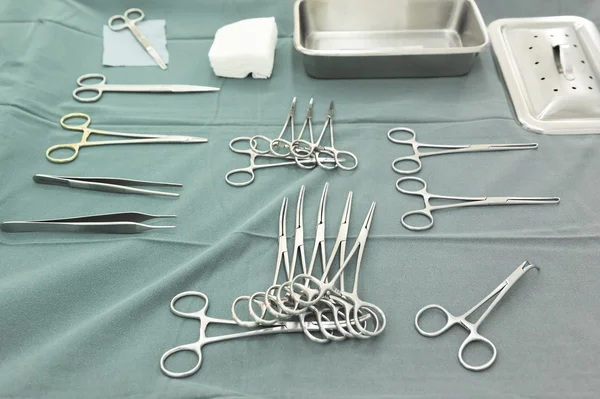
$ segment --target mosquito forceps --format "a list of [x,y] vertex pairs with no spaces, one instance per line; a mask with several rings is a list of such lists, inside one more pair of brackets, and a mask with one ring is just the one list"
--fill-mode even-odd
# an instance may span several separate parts
[[[162,70],[166,70],[167,66],[158,53],[148,40],[137,27],[136,24],[144,19],[145,16],[142,10],[138,8],[131,8],[126,10],[123,15],[115,15],[108,20],[108,25],[111,30],[116,31],[120,31],[127,28]],[[131,14],[139,14],[139,16],[135,18],[130,18]],[[120,24],[115,24],[119,20]]]
[[[422,165],[421,158],[429,156],[448,154],[478,152],[501,151],[536,149],[539,145],[536,143],[510,144],[489,144],[467,145],[436,145],[423,143],[416,141],[416,134],[414,130],[408,128],[400,127],[389,130],[387,134],[390,141],[397,144],[410,145],[414,154],[407,156],[399,157],[392,162],[392,169],[396,172],[402,174],[414,174],[418,172],[422,169]],[[418,166],[413,169],[403,169],[397,164],[412,162]],[[394,132],[402,132],[411,136],[410,138],[404,139],[393,138]],[[421,148],[441,149],[441,151],[420,151]]]
[[[124,133],[98,130],[89,128],[91,121],[91,117],[83,113],[72,113],[66,115],[61,118],[60,123],[63,128],[69,130],[82,132],[82,136],[80,141],[76,143],[62,144],[55,145],[49,148],[46,152],[46,156],[48,160],[54,163],[67,163],[76,159],[79,153],[81,147],[96,146],[126,144],[143,144],[166,143],[205,143],[209,140],[200,137],[159,135]],[[131,138],[128,140],[94,141],[87,141],[91,134],[106,136],[123,137]],[[75,152],[70,157],[62,158],[54,158],[49,154],[60,149],[66,149]],[[72,125],[67,123],[68,120],[74,118],[82,118],[86,121],[78,125]]]
[[[499,285],[495,289],[472,308],[462,315],[458,316],[453,315],[443,307],[439,305],[433,304],[423,307],[416,315],[414,323],[417,330],[421,335],[428,337],[436,337],[442,334],[455,325],[459,325],[469,332],[468,336],[461,345],[458,352],[458,357],[460,364],[468,370],[477,371],[481,371],[490,367],[496,361],[497,351],[495,345],[489,340],[478,333],[478,329],[484,320],[499,302],[508,292],[517,281],[528,271],[533,268],[540,269],[526,260]],[[483,364],[477,366],[467,363],[463,357],[464,350],[469,344],[475,342],[480,342],[490,347],[492,351],[492,358]],[[441,311],[445,316],[447,321],[443,327],[436,331],[430,332],[425,331],[419,324],[420,317],[429,309],[435,309]],[[466,319],[495,297],[493,301],[481,316],[473,323]]]
[[0,224],[0,230],[11,233],[20,232],[85,232],[102,233],[133,234],[153,229],[166,229],[175,228],[175,226],[153,225],[142,224],[142,222],[152,219],[159,218],[174,218],[177,216],[171,215],[154,215],[137,212],[122,212],[118,213],[112,213],[68,218],[26,221],[8,221]]
[[[432,194],[427,191],[427,184],[423,179],[416,177],[402,177],[396,183],[397,190],[404,194],[418,196],[422,197],[425,205],[423,209],[411,211],[404,213],[401,218],[401,222],[404,227],[410,230],[417,231],[427,230],[433,227],[434,221],[432,212],[437,210],[453,208],[476,206],[505,205],[524,205],[547,204],[557,204],[561,201],[559,197],[468,197],[448,196]],[[428,223],[421,226],[413,225],[407,222],[407,218],[414,215],[422,216],[428,219]],[[402,187],[402,184],[408,181],[413,181],[422,185],[422,189],[410,190]],[[430,205],[430,199],[448,200],[461,201],[444,205]]]
[[182,185],[177,183],[156,182],[150,181],[128,179],[107,177],[81,177],[59,176],[40,174],[34,174],[33,179],[36,183],[41,184],[55,185],[67,187],[107,192],[115,193],[130,194],[156,195],[161,196],[179,197],[178,193],[165,192],[153,190],[149,190],[132,187],[133,186],[155,186],[182,187]]
[[[252,150],[258,154],[264,155],[269,153],[278,157],[288,157],[290,154],[290,142],[282,138],[289,125],[291,130],[291,141],[294,141],[295,134],[294,133],[294,118],[297,99],[294,97],[287,117],[283,127],[278,136],[273,140],[263,135],[257,135],[251,138],[250,143]],[[258,141],[264,141],[269,145],[269,149],[263,150],[258,148]],[[281,153],[276,151],[275,148],[282,148],[287,149],[286,152]],[[311,107],[312,105],[312,99],[311,101]]]
[[[77,80],[78,87],[73,92],[73,96],[77,101],[84,102],[95,102],[100,99],[104,92],[153,93],[194,93],[219,91],[219,88],[214,87],[191,85],[171,85],[167,84],[145,85],[112,85],[106,84],[107,80],[104,75],[92,73],[80,76]],[[85,97],[80,94],[85,92],[90,93],[96,93],[91,97]],[[94,83],[85,83],[87,81],[100,79],[100,82]]]

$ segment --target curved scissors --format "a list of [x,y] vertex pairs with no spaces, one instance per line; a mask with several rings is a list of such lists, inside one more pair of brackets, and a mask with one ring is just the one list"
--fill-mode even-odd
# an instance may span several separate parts
[[[78,157],[80,148],[84,147],[93,146],[128,144],[176,143],[204,143],[208,141],[206,138],[183,136],[155,135],[143,134],[122,133],[98,130],[89,128],[91,121],[91,117],[83,113],[73,113],[65,115],[61,118],[60,123],[64,129],[83,132],[80,142],[75,143],[54,145],[46,150],[46,156],[48,160],[54,163],[65,163],[70,162]],[[93,141],[88,141],[89,136],[93,134],[106,136],[127,137],[132,138],[129,140]],[[70,157],[62,158],[54,158],[49,154],[60,149],[66,149],[74,152]],[[75,125],[68,124],[68,120],[74,118],[82,118],[86,120],[83,123]]]
[[[177,346],[165,352],[160,359],[160,367],[163,373],[168,376],[174,378],[180,378],[187,377],[194,374],[200,369],[202,362],[202,347],[208,344],[212,343],[241,338],[273,334],[303,332],[304,330],[318,332],[321,328],[334,329],[335,325],[332,321],[327,324],[314,322],[306,322],[303,326],[301,322],[280,322],[274,326],[257,329],[253,329],[242,332],[211,337],[207,337],[206,332],[207,327],[211,324],[236,325],[237,323],[233,320],[210,317],[206,314],[209,302],[207,297],[204,293],[193,291],[187,291],[179,294],[174,297],[170,304],[171,311],[176,315],[185,318],[194,319],[200,321],[200,332],[198,341],[188,344]],[[166,365],[167,359],[174,354],[180,352],[191,352],[196,355],[197,361],[195,365],[188,370],[183,372],[175,372],[168,369]],[[200,310],[193,312],[184,312],[177,309],[175,305],[179,300],[187,297],[192,297],[201,298],[204,303]]]
[[[400,127],[389,130],[387,134],[389,140],[394,143],[398,144],[409,145],[412,147],[413,155],[399,157],[392,162],[392,169],[396,172],[402,174],[413,174],[419,172],[422,168],[421,158],[430,156],[448,154],[478,152],[503,151],[535,149],[538,147],[538,143],[508,144],[489,144],[467,145],[436,145],[423,143],[416,141],[416,134],[414,130],[408,128]],[[403,163],[412,162],[418,166],[413,169],[402,169],[397,165]],[[409,134],[411,138],[405,139],[398,139],[393,137],[394,132],[401,132]],[[419,149],[421,148],[442,149],[442,151],[430,151],[424,152]]]
[[[458,357],[460,364],[468,370],[479,371],[489,368],[496,361],[497,351],[495,345],[489,340],[478,333],[478,328],[485,319],[502,298],[525,273],[532,268],[540,269],[526,260],[498,286],[494,290],[467,312],[460,316],[454,316],[442,306],[436,304],[432,304],[424,307],[418,312],[415,318],[415,327],[420,334],[427,337],[436,337],[442,334],[455,325],[459,325],[469,332],[468,336],[461,345],[458,352]],[[465,348],[473,342],[481,342],[489,346],[492,351],[492,356],[490,360],[481,365],[475,366],[468,363],[464,360],[463,355]],[[445,325],[437,331],[432,332],[428,332],[422,329],[419,324],[419,320],[423,313],[431,309],[436,309],[442,312],[445,316],[447,320]],[[494,300],[476,322],[472,323],[466,319],[479,309],[495,296]]]
[[[134,92],[138,93],[142,92],[151,93],[193,93],[202,92],[219,91],[219,88],[214,87],[191,85],[112,85],[106,84],[107,80],[105,76],[101,74],[92,74],[81,75],[77,80],[78,87],[73,92],[73,97],[80,102],[95,102],[100,99],[104,92]],[[96,93],[91,97],[84,97],[79,94],[87,92]],[[100,82],[94,83],[89,83],[90,80],[98,80],[99,78]]]
[[[396,183],[397,190],[405,194],[418,196],[422,197],[425,205],[423,209],[411,211],[404,213],[401,218],[401,222],[404,227],[410,230],[419,231],[430,229],[434,223],[432,212],[442,209],[477,206],[504,205],[523,205],[546,204],[557,204],[561,201],[559,197],[468,197],[448,196],[432,194],[427,191],[427,184],[423,179],[416,177],[402,177]],[[423,216],[428,219],[428,224],[421,226],[412,225],[407,222],[407,218],[413,215]],[[416,190],[410,190],[402,187],[402,183],[407,181],[414,181],[421,184],[423,188]],[[430,204],[430,199],[452,200],[461,202],[435,206]]]
[[[229,146],[232,151],[239,154],[247,154],[250,158],[250,165],[246,167],[232,170],[226,174],[225,179],[227,183],[233,186],[246,186],[252,183],[255,178],[255,171],[261,169],[284,166],[291,165],[295,165],[299,162],[305,165],[315,164],[315,159],[298,160],[291,158],[284,158],[289,160],[273,163],[257,164],[256,160],[261,158],[278,159],[282,159],[270,154],[258,154],[251,149],[244,150],[235,148],[234,146],[237,142],[244,141],[252,142],[252,137],[237,137],[230,141]],[[249,176],[248,180],[240,182],[234,182],[231,177],[237,174],[244,174]],[[335,161],[332,159],[327,159],[322,162],[331,163]]]
[[[108,20],[108,25],[111,30],[115,31],[119,31],[127,28],[144,48],[162,70],[166,70],[167,66],[158,53],[148,40],[137,27],[135,23],[142,21],[145,16],[142,10],[138,8],[130,8],[122,15],[115,15]],[[139,16],[135,18],[130,18],[131,14],[139,14]],[[114,23],[118,21],[121,22],[117,25]]]

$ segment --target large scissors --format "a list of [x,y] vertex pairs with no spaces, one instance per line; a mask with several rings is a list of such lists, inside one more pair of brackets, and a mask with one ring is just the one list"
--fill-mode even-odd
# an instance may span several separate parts
[[[229,144],[230,149],[235,153],[248,155],[250,158],[250,165],[243,168],[234,169],[228,172],[225,177],[226,182],[233,186],[246,186],[252,183],[255,178],[255,171],[261,169],[291,165],[295,165],[299,163],[305,166],[316,165],[315,159],[296,159],[290,156],[287,158],[283,158],[268,154],[258,154],[250,148],[246,149],[240,149],[235,147],[235,143],[247,141],[250,144],[254,138],[248,137],[238,137],[231,140]],[[244,181],[238,182],[232,180],[233,175],[248,175],[249,179]],[[280,160],[279,162],[259,164],[255,161],[262,158]],[[321,162],[330,163],[336,162],[332,158],[321,160]]]
[[[130,8],[122,15],[115,15],[108,20],[108,25],[111,30],[115,31],[119,31],[127,28],[144,48],[162,70],[166,70],[167,66],[158,53],[148,40],[137,27],[135,23],[142,21],[145,16],[142,10],[138,8]],[[139,14],[139,16],[131,19],[131,14]],[[120,24],[114,24],[119,20]]]
[[[48,160],[54,163],[67,163],[72,161],[77,158],[81,147],[109,145],[128,144],[178,143],[204,143],[208,141],[206,138],[186,136],[152,135],[144,134],[122,133],[98,130],[89,128],[91,121],[91,117],[83,113],[73,113],[65,115],[61,118],[60,123],[64,129],[82,132],[82,136],[80,141],[76,143],[54,145],[46,150],[46,156]],[[128,140],[94,141],[87,141],[92,134],[107,136],[124,137],[131,138]],[[49,154],[60,149],[65,149],[73,151],[72,156],[65,158],[54,158]],[[68,124],[68,120],[74,118],[82,118],[86,120],[82,123],[77,125]]]
[[[399,157],[392,162],[392,169],[396,172],[402,174],[413,174],[419,172],[422,168],[421,158],[429,156],[460,153],[499,151],[521,150],[534,149],[538,147],[538,143],[508,144],[489,144],[467,145],[438,145],[422,143],[416,141],[416,134],[414,130],[408,128],[400,127],[389,130],[387,134],[390,141],[397,144],[409,145],[412,147],[413,155]],[[412,162],[418,166],[413,169],[401,169],[398,164],[405,163]],[[411,137],[404,139],[393,138],[394,132],[401,132]],[[441,149],[441,151],[420,151],[421,148]]]
[[[219,88],[214,87],[191,85],[170,85],[166,84],[146,85],[112,85],[106,84],[107,80],[105,76],[101,74],[93,74],[81,75],[77,80],[78,87],[73,92],[73,97],[80,102],[94,102],[100,99],[104,92],[134,92],[139,93],[143,92],[148,93],[193,93],[219,91]],[[90,97],[81,96],[80,94],[86,92],[96,93]],[[90,80],[97,80],[98,78],[100,81],[96,83],[89,83]]]
[[[540,269],[526,260],[498,286],[489,294],[473,307],[461,316],[454,316],[443,307],[437,304],[433,304],[423,307],[417,314],[415,318],[415,327],[420,334],[427,337],[436,337],[442,334],[455,325],[459,325],[469,332],[468,336],[461,345],[458,352],[458,358],[461,365],[467,369],[474,371],[481,371],[490,367],[496,359],[497,353],[495,345],[489,340],[478,333],[478,328],[485,319],[502,298],[525,273],[532,268]],[[463,357],[464,350],[469,344],[475,342],[481,342],[489,346],[492,351],[492,358],[485,363],[477,366],[467,363]],[[446,324],[438,330],[433,332],[428,332],[422,329],[419,323],[420,318],[424,312],[431,309],[436,309],[442,312],[445,316],[447,320]],[[479,309],[495,296],[494,300],[476,322],[470,322],[466,319]]]
[[[319,332],[321,328],[332,329],[337,328],[333,322],[313,321],[308,322],[294,321],[282,321],[272,326],[256,329],[250,329],[242,332],[210,337],[207,337],[206,330],[210,324],[237,325],[236,321],[211,317],[206,314],[208,307],[208,297],[203,293],[195,291],[187,291],[179,294],[174,297],[170,304],[171,311],[176,315],[185,318],[198,320],[200,323],[200,333],[198,341],[191,343],[175,347],[165,352],[160,360],[160,367],[163,373],[168,376],[174,378],[181,378],[189,376],[195,373],[200,369],[202,362],[202,347],[208,344],[218,342],[248,337],[282,333],[294,333],[306,331],[310,331]],[[167,359],[172,355],[180,352],[191,352],[196,355],[197,361],[195,365],[187,371],[181,372],[175,372],[168,369],[166,365]],[[184,312],[177,309],[175,305],[181,299],[190,297],[199,298],[203,300],[203,305],[198,311],[192,312]],[[365,320],[363,316],[359,321]]]
[[[523,205],[546,204],[557,204],[561,201],[559,197],[468,197],[448,196],[432,194],[427,191],[427,184],[423,179],[416,177],[402,177],[396,183],[397,190],[405,194],[419,196],[423,198],[425,206],[423,209],[411,211],[404,213],[401,218],[401,222],[404,227],[410,230],[419,231],[430,229],[434,223],[432,212],[442,209],[477,206],[504,205]],[[407,222],[407,218],[416,215],[422,216],[428,219],[428,223],[424,225],[420,226],[413,225]],[[414,190],[403,188],[402,184],[408,181],[418,182],[423,188]],[[444,205],[430,205],[430,199],[450,200],[461,201]]]

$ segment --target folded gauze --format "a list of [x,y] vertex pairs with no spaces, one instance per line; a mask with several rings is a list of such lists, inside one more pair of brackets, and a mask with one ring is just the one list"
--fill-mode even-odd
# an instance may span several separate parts
[[222,27],[217,30],[213,43],[209,51],[209,60],[216,76],[235,78],[244,78],[251,73],[253,78],[267,79],[272,75],[277,37],[277,28],[274,17],[268,18],[258,18],[242,20]]

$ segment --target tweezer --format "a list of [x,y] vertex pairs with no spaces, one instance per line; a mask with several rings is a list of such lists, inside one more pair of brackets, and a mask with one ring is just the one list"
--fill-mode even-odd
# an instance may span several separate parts
[[41,174],[34,174],[33,179],[36,183],[43,184],[48,184],[83,189],[116,193],[133,194],[154,195],[179,197],[179,194],[175,193],[157,191],[135,188],[130,186],[159,186],[182,187],[182,185],[177,183],[154,182],[150,181],[136,180],[119,178],[101,177],[82,177],[56,176]]
[[27,221],[8,221],[0,224],[0,230],[11,233],[20,232],[85,232],[102,233],[133,234],[153,229],[164,229],[175,228],[175,226],[163,226],[149,225],[141,223],[147,220],[157,218],[173,218],[177,216],[173,215],[154,215],[136,212],[122,212],[118,213],[112,213],[69,218]]

